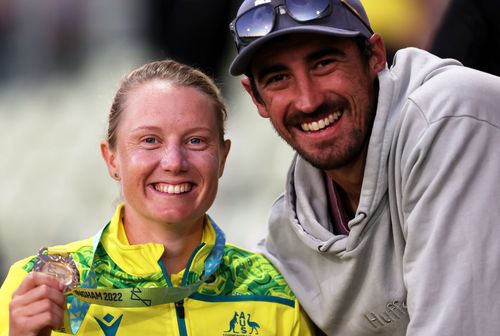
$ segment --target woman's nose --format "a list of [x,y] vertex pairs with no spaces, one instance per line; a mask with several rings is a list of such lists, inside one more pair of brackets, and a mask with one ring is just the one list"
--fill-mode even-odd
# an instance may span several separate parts
[[188,163],[185,152],[181,147],[177,146],[170,146],[164,150],[160,163],[161,169],[175,173],[187,170]]

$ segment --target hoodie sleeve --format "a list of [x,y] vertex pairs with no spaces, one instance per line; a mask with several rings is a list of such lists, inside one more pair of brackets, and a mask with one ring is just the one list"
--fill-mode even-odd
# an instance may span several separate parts
[[395,140],[396,170],[401,173],[397,189],[400,194],[398,201],[406,243],[403,261],[404,279],[407,289],[407,302],[410,319],[407,336],[426,335],[454,336],[483,335],[496,335],[500,329],[500,279],[500,246],[498,242],[500,235],[500,154],[500,79],[493,76],[472,74],[472,70],[463,68],[437,77],[424,86],[422,90],[411,97],[400,130]]

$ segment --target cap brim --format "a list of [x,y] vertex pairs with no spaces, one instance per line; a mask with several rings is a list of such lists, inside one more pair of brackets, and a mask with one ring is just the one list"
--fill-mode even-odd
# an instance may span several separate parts
[[314,33],[342,37],[354,37],[362,34],[361,32],[346,30],[323,26],[312,25],[306,26],[292,27],[273,32],[252,42],[249,46],[243,48],[243,49],[235,58],[230,66],[229,70],[231,75],[236,76],[243,74],[247,71],[247,69],[256,53],[263,45],[280,36],[296,33]]

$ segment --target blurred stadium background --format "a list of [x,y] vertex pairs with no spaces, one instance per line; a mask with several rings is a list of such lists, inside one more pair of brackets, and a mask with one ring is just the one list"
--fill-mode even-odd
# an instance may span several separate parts
[[[236,78],[227,75],[228,64],[234,55],[233,45],[226,27],[241,0],[138,0],[0,0],[0,284],[13,261],[35,253],[43,246],[63,243],[91,236],[110,219],[120,195],[119,188],[108,176],[99,151],[99,143],[105,132],[108,109],[122,75],[145,62],[165,57],[172,57],[200,67],[218,79],[230,109],[227,133],[233,144],[216,202],[209,213],[226,232],[229,241],[251,249],[266,234],[268,210],[275,198],[280,194],[292,152],[275,134],[268,121],[261,119]],[[363,0],[375,30],[381,32],[392,50],[406,46],[428,47],[434,30],[449,0]]]

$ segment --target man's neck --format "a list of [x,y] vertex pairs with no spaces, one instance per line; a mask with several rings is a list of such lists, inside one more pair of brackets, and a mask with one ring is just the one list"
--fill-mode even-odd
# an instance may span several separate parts
[[353,214],[355,213],[359,204],[360,196],[362,185],[366,160],[366,153],[363,153],[358,159],[350,164],[337,169],[325,171],[328,177],[332,179],[341,190],[340,195],[341,196],[343,205],[345,206],[347,211]]
[[353,182],[347,181],[342,181],[329,175],[329,176],[337,185],[340,189],[338,195],[339,195],[344,206],[348,214],[355,214],[357,208],[359,204],[361,185]]

